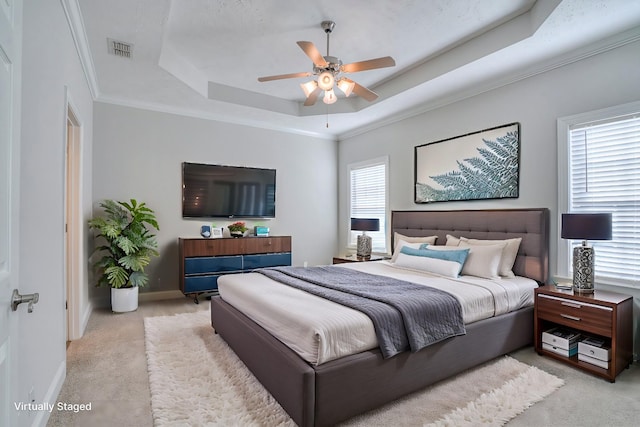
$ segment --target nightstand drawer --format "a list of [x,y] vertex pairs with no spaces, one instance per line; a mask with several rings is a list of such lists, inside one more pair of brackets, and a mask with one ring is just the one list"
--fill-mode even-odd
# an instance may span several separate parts
[[538,294],[537,306],[538,316],[547,320],[572,327],[576,327],[582,330],[606,336],[611,336],[613,321],[613,309],[610,307],[576,301],[550,295]]

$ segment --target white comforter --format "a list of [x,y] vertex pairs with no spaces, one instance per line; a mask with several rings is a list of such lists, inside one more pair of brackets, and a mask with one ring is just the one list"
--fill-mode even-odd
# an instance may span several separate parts
[[[272,280],[258,273],[224,275],[218,279],[219,293],[223,299],[268,331],[310,363],[317,365],[345,356],[378,347],[373,324],[368,316],[358,311],[307,293]],[[466,275],[455,279],[399,268],[386,261],[339,264],[343,267],[391,277],[444,290],[455,296],[462,305],[465,324],[513,311],[533,304],[533,294],[537,284],[534,280],[521,277],[490,280]]]

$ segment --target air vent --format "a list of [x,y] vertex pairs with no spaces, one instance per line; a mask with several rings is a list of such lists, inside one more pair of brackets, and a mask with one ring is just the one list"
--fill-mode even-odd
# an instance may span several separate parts
[[109,53],[118,56],[127,58],[131,58],[133,46],[132,44],[108,38],[107,37],[108,45],[108,49]]

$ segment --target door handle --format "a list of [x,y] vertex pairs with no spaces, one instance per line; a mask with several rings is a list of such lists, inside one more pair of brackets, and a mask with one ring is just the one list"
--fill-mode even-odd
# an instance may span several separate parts
[[39,293],[20,295],[17,289],[13,289],[12,300],[11,307],[12,305],[12,311],[17,311],[18,305],[24,303],[28,303],[28,313],[32,313],[34,304],[38,303],[39,299]]

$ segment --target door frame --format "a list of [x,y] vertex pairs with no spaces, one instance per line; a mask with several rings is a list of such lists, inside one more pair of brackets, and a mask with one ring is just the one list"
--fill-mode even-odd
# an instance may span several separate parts
[[83,335],[81,315],[82,277],[82,239],[82,150],[83,146],[82,141],[83,126],[76,107],[72,99],[69,88],[65,86],[65,117],[64,130],[65,170],[64,175],[65,183],[64,187],[65,197],[64,219],[65,223],[64,274],[66,310],[66,341],[79,339]]

